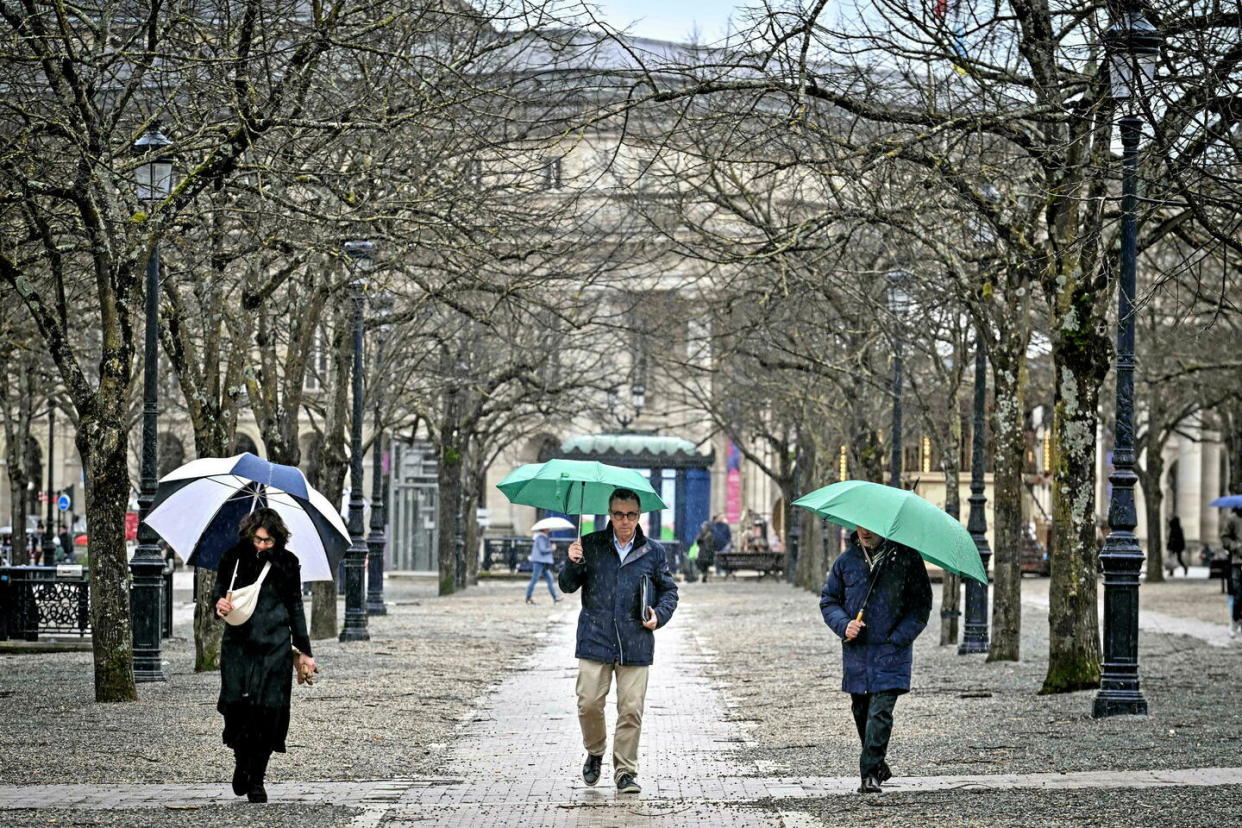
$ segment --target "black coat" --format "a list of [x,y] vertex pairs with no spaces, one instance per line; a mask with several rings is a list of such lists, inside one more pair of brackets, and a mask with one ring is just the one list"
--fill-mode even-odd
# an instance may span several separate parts
[[576,657],[602,663],[626,666],[650,666],[654,661],[654,633],[642,625],[639,613],[639,592],[643,574],[650,577],[654,593],[653,607],[660,628],[671,619],[678,603],[678,589],[669,572],[665,551],[660,544],[646,538],[637,526],[634,545],[623,566],[613,543],[613,532],[610,523],[605,529],[582,536],[584,559],[582,563],[567,562],[557,578],[564,593],[571,593],[583,588],[582,605],[577,630]]
[[[293,673],[291,645],[310,656],[311,650],[301,596],[300,564],[289,550],[277,547],[265,554],[273,565],[262,585],[254,613],[245,624],[226,626],[221,647],[221,689],[217,708],[226,718],[224,741],[236,748],[238,743],[257,741],[268,749],[283,751],[288,725]],[[222,555],[217,574],[215,598],[226,597],[235,567],[239,567],[234,589],[255,583],[264,564],[250,541],[242,541]]]
[[[842,690],[853,694],[874,693],[888,690],[909,691],[911,680],[913,642],[926,626],[932,605],[932,591],[924,562],[917,552],[909,547],[885,540],[889,553],[873,571],[869,569],[859,545],[854,541],[835,561],[821,595],[820,608],[825,622],[842,641],[843,665]],[[845,640],[846,628],[865,602],[864,627],[854,640]],[[868,597],[871,580],[874,575],[875,584]]]

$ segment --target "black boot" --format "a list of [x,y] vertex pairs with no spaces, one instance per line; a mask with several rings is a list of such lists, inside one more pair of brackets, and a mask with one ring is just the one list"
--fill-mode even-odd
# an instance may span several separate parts
[[232,789],[235,795],[239,796],[246,795],[249,789],[249,759],[247,755],[239,750],[234,750],[235,762],[235,767],[232,778]]
[[264,780],[267,766],[271,751],[261,751],[252,755],[249,773],[249,789],[247,793],[248,800],[253,803],[264,803],[268,801],[267,793],[264,787]]

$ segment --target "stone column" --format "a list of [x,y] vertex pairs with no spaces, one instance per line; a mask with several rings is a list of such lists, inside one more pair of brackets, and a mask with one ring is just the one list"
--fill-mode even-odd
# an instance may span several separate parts
[[[1200,525],[1200,542],[1216,549],[1219,545],[1221,509],[1207,505],[1221,495],[1221,458],[1222,446],[1219,431],[1204,430],[1202,444],[1202,487],[1200,509],[1202,517]],[[1188,549],[1193,552],[1197,563],[1198,546]]]
[[1187,422],[1182,431],[1186,435],[1179,440],[1177,475],[1177,494],[1174,512],[1180,518],[1188,550],[1197,550],[1201,542],[1201,521],[1203,513],[1201,493],[1202,489],[1202,444],[1198,439],[1200,430],[1197,421]]

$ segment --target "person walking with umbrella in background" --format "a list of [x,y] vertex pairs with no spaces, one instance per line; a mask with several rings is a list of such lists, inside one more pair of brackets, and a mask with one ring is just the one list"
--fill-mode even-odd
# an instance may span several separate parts
[[242,520],[239,531],[240,539],[220,560],[215,595],[215,613],[229,624],[222,639],[220,664],[221,688],[216,710],[224,716],[223,742],[235,752],[235,766],[232,783],[234,794],[247,796],[250,802],[267,802],[264,777],[272,751],[285,753],[290,717],[292,675],[291,660],[301,683],[310,679],[316,668],[307,631],[301,593],[301,569],[298,558],[288,549],[290,534],[276,510],[260,506]]
[[[546,520],[535,523],[533,527],[533,542],[530,560],[532,567],[532,574],[527,586],[525,600],[527,604],[535,604],[533,597],[533,591],[537,583],[541,578],[545,580],[554,603],[559,602],[563,598],[557,593],[553,580],[553,566],[555,562],[552,545],[549,535],[553,527],[545,524]],[[569,522],[557,518],[567,525]]]
[[913,642],[927,625],[932,605],[932,591],[924,562],[914,549],[881,537],[859,525],[846,550],[834,563],[821,594],[820,607],[824,622],[842,639],[843,667],[842,690],[850,694],[852,713],[862,746],[859,764],[861,780],[860,793],[876,793],[892,775],[886,760],[896,698],[910,690]]

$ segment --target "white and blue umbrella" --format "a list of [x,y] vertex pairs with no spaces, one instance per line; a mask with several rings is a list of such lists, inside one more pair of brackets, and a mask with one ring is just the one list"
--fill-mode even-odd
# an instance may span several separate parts
[[191,565],[215,570],[224,552],[238,541],[238,524],[255,508],[266,506],[278,512],[290,532],[289,549],[299,558],[303,581],[331,581],[333,565],[350,545],[349,533],[342,519],[327,499],[308,484],[302,472],[296,467],[271,463],[248,452],[229,458],[204,458],[187,463],[161,478],[152,507],[145,522]]

